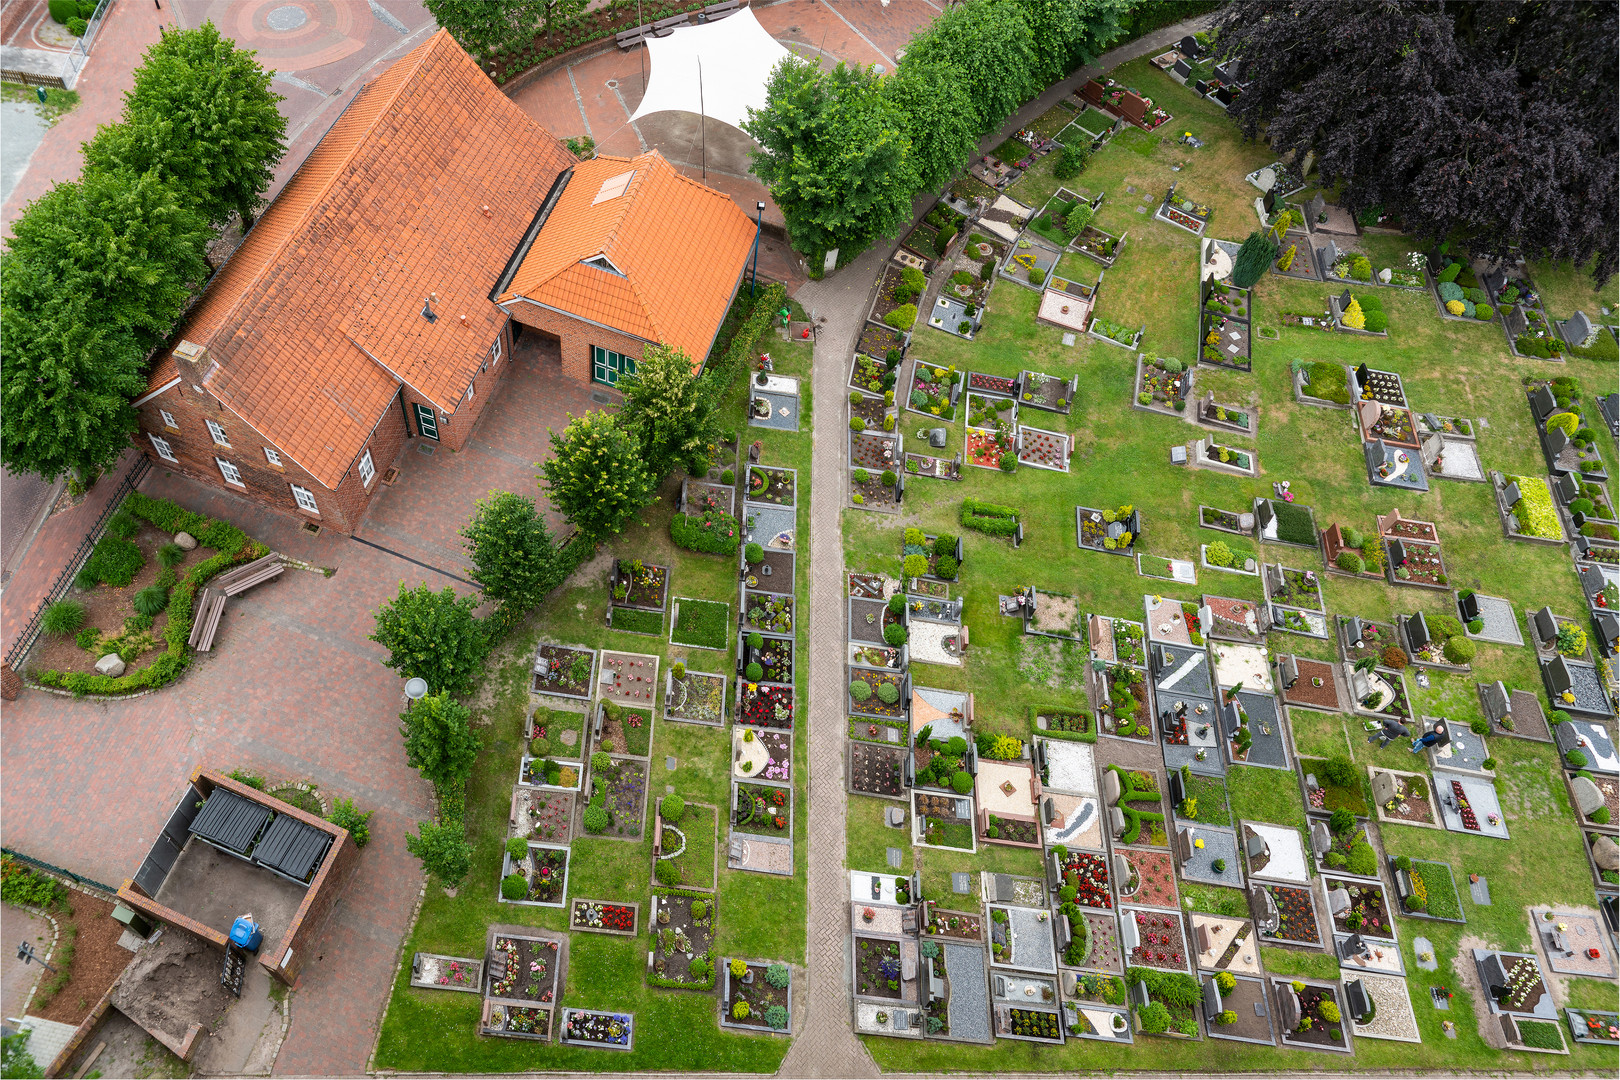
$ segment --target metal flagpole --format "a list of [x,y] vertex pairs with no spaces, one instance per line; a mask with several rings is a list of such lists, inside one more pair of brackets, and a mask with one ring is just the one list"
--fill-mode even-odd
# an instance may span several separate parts
[[702,138],[701,160],[702,164],[702,177],[706,182],[706,116],[704,98],[701,57],[698,58],[700,94],[700,127]]
[[[641,70],[643,81],[643,94],[645,97],[647,79],[645,62],[647,48],[645,34],[642,41]],[[643,21],[641,0],[637,0],[637,17],[638,25],[643,27],[647,24]]]

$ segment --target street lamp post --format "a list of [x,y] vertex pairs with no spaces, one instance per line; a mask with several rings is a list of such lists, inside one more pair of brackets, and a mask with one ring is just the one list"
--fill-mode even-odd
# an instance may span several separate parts
[[25,940],[18,945],[17,956],[25,965],[31,962],[38,963],[48,971],[56,974],[57,968],[39,957],[30,943]]
[[756,238],[754,244],[752,273],[750,289],[750,294],[752,298],[757,288],[757,262],[759,249],[761,241],[762,221],[763,210],[765,206],[764,201],[756,201]]

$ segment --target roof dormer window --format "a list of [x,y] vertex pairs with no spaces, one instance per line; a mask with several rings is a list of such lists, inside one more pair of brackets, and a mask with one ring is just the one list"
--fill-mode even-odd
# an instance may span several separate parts
[[621,277],[627,276],[618,268],[603,254],[599,254],[581,261],[585,265],[608,272]]

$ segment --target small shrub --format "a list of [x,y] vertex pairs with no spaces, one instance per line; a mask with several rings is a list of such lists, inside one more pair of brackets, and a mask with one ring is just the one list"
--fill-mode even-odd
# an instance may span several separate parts
[[507,840],[505,847],[506,853],[514,862],[518,862],[527,856],[528,849],[526,840],[522,837],[512,837]]
[[500,890],[502,897],[509,901],[521,900],[527,895],[528,885],[526,878],[521,874],[514,873],[502,879]]
[[733,1018],[739,1020],[745,1019],[749,1016],[751,1011],[748,1002],[741,1000],[737,1000],[733,1005],[731,1010]]
[[849,422],[849,427],[852,432],[860,433],[866,431],[866,421],[861,417],[857,416],[851,418]]
[[850,684],[849,692],[852,699],[858,702],[864,702],[870,699],[872,695],[872,688],[866,681],[856,680]]
[[1407,654],[1397,646],[1391,645],[1383,650],[1381,654],[1382,663],[1387,667],[1397,671],[1403,670],[1408,664]]
[[891,683],[886,682],[879,685],[876,693],[880,701],[886,704],[895,704],[899,699],[900,693],[898,687]]
[[[1612,819],[1608,806],[1601,806],[1594,813],[1590,815],[1590,820],[1598,824],[1606,824]],[[1494,770],[1494,763],[1488,763],[1486,767]]]
[[959,564],[953,555],[941,555],[936,560],[936,576],[946,580],[955,580],[959,569]]
[[140,521],[129,512],[120,510],[107,522],[106,533],[124,540],[131,540],[140,532]]
[[868,482],[870,475],[864,468],[855,468],[852,472],[852,482],[858,485],[863,485]]
[[751,564],[762,562],[764,557],[764,551],[762,545],[752,542],[745,546],[745,560]]
[[680,871],[672,859],[659,859],[655,867],[655,876],[659,883],[671,886],[680,883]]
[[1216,566],[1227,567],[1232,566],[1234,559],[1231,549],[1224,541],[1215,541],[1207,546],[1206,557],[1209,563]]
[[56,636],[64,636],[76,633],[83,625],[86,614],[83,603],[70,599],[64,599],[47,606],[41,618],[41,627],[44,632]]
[[1476,635],[1482,632],[1484,628],[1484,620],[1481,618],[1476,618],[1469,621],[1467,625],[1468,632]]
[[1336,1002],[1330,1000],[1322,1000],[1317,1007],[1318,1016],[1325,1021],[1332,1023],[1338,1022],[1342,1016]]
[[785,1006],[774,1004],[767,1007],[763,1015],[767,1026],[775,1030],[785,1030],[788,1024],[788,1013]]
[[185,557],[185,551],[176,544],[171,542],[161,546],[156,553],[157,560],[164,568],[173,568],[183,561]]
[[785,964],[773,963],[766,968],[765,981],[777,989],[785,989],[790,983],[790,970]]
[[904,304],[884,316],[884,322],[893,329],[903,332],[910,330],[916,321],[917,310],[914,304]]
[[600,833],[606,830],[611,823],[608,812],[604,807],[593,805],[588,805],[583,812],[583,824],[588,833]]
[[1364,563],[1360,555],[1354,551],[1345,550],[1336,555],[1335,564],[1341,570],[1353,573],[1359,573],[1363,571]]
[[897,647],[905,643],[908,636],[906,629],[897,623],[885,627],[883,633],[884,640],[889,646]]
[[683,819],[686,813],[686,807],[683,797],[678,794],[672,794],[664,797],[660,805],[660,816],[664,821],[673,822],[678,822]]
[[747,974],[747,964],[742,958],[733,958],[729,963],[729,969],[732,977],[740,979]]
[[134,595],[131,602],[136,611],[141,614],[154,617],[166,610],[168,603],[168,590],[154,584],[138,591]]
[[721,483],[728,486],[734,484],[735,480],[735,472],[731,469],[726,469],[722,471],[720,479]]
[[1461,665],[1470,663],[1474,658],[1477,652],[1477,645],[1471,640],[1465,637],[1458,636],[1449,638],[1445,641],[1442,650],[1445,659],[1452,664]]
[[920,577],[926,575],[928,571],[928,560],[926,556],[921,554],[906,555],[903,561],[903,570],[906,577]]
[[[700,956],[693,958],[688,967],[688,973],[693,980],[699,982],[707,982],[711,972],[709,961]],[[694,901],[693,906],[694,913],[702,901]]]
[[951,783],[952,790],[961,795],[967,795],[973,788],[973,777],[965,771],[958,771],[952,776]]
[[1565,756],[1566,761],[1569,765],[1578,769],[1583,768],[1590,762],[1587,756],[1583,751],[1577,749],[1568,751]]
[[745,669],[745,677],[752,682],[757,682],[762,679],[764,674],[762,666],[757,662],[749,662]]

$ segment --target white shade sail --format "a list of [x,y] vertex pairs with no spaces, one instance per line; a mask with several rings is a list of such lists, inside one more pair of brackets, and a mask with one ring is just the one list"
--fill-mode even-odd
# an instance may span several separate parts
[[[663,111],[683,111],[703,115],[740,128],[750,108],[763,109],[766,103],[766,85],[771,73],[783,57],[792,55],[759,24],[751,9],[744,8],[725,19],[675,30],[669,37],[647,39],[652,68],[646,92],[631,121]],[[701,89],[699,81],[700,61],[702,77]]]

